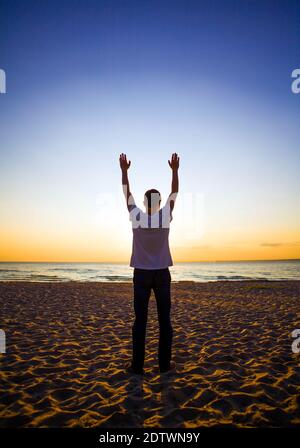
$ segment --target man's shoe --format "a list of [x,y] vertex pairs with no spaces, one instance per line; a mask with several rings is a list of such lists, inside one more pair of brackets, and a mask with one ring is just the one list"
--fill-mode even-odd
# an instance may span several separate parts
[[175,372],[176,370],[176,363],[173,361],[171,361],[169,366],[168,368],[160,369],[160,373]]
[[144,374],[144,370],[142,369],[137,369],[133,368],[131,363],[127,363],[125,367],[126,372],[130,374],[142,375]]

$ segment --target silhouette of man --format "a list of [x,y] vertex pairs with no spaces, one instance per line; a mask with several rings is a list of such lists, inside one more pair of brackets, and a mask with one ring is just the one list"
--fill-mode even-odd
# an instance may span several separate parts
[[133,276],[135,321],[132,327],[132,362],[126,365],[126,372],[133,374],[144,374],[145,343],[149,298],[153,289],[156,300],[160,334],[159,337],[158,358],[160,372],[164,373],[175,369],[175,364],[171,359],[173,331],[170,318],[171,304],[171,293],[170,289],[171,279],[169,268],[173,263],[169,247],[169,229],[172,218],[172,213],[178,192],[178,180],[179,158],[175,152],[168,162],[172,172],[171,192],[164,207],[160,208],[161,202],[161,196],[158,190],[152,189],[146,191],[144,197],[145,212],[140,209],[136,205],[129,187],[128,172],[131,162],[127,160],[126,154],[121,153],[119,160],[122,173],[122,184],[130,219],[132,223],[133,239],[130,266],[134,268]]

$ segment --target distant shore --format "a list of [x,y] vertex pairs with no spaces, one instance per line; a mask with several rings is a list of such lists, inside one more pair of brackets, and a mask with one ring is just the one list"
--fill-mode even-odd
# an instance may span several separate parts
[[124,371],[124,364],[131,359],[131,327],[133,320],[132,285],[126,282],[0,282],[1,328],[6,333],[6,353],[1,354],[0,427],[11,427],[185,427],[228,426],[249,427],[281,427],[300,426],[300,355],[292,351],[292,331],[300,326],[300,281],[288,280],[283,281],[257,280],[232,281],[225,280],[209,282],[172,282],[173,357],[177,365],[177,374],[160,375],[157,368],[157,354],[158,334],[155,299],[151,297],[149,307],[145,370],[145,378],[131,377]]

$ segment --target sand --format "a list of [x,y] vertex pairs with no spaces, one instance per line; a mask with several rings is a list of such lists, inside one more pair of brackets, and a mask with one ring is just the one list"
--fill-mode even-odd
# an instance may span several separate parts
[[0,426],[5,427],[204,427],[226,426],[247,427],[284,427],[300,425],[300,354],[293,354],[291,332],[300,326],[300,281],[256,281],[204,283],[182,282],[172,284],[172,319],[174,331],[173,358],[177,364],[177,373],[160,375],[157,365],[158,331],[154,296],[150,300],[144,377],[131,376],[124,371],[124,366],[131,356],[131,327],[133,320],[132,285],[128,283],[0,283],[1,319],[0,327],[5,330],[7,339],[7,354],[0,354],[1,395]]

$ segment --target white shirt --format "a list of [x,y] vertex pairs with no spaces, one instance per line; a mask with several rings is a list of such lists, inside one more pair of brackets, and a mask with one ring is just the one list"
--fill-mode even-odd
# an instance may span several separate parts
[[142,211],[141,209],[137,207],[131,197],[131,202],[129,215],[132,222],[133,238],[132,249],[132,253],[130,261],[130,266],[135,268],[146,269],[162,269],[173,265],[172,259],[169,246],[169,233],[170,223],[173,219],[170,204],[170,200],[175,201],[177,193],[170,195],[164,207],[157,212],[151,215]]

